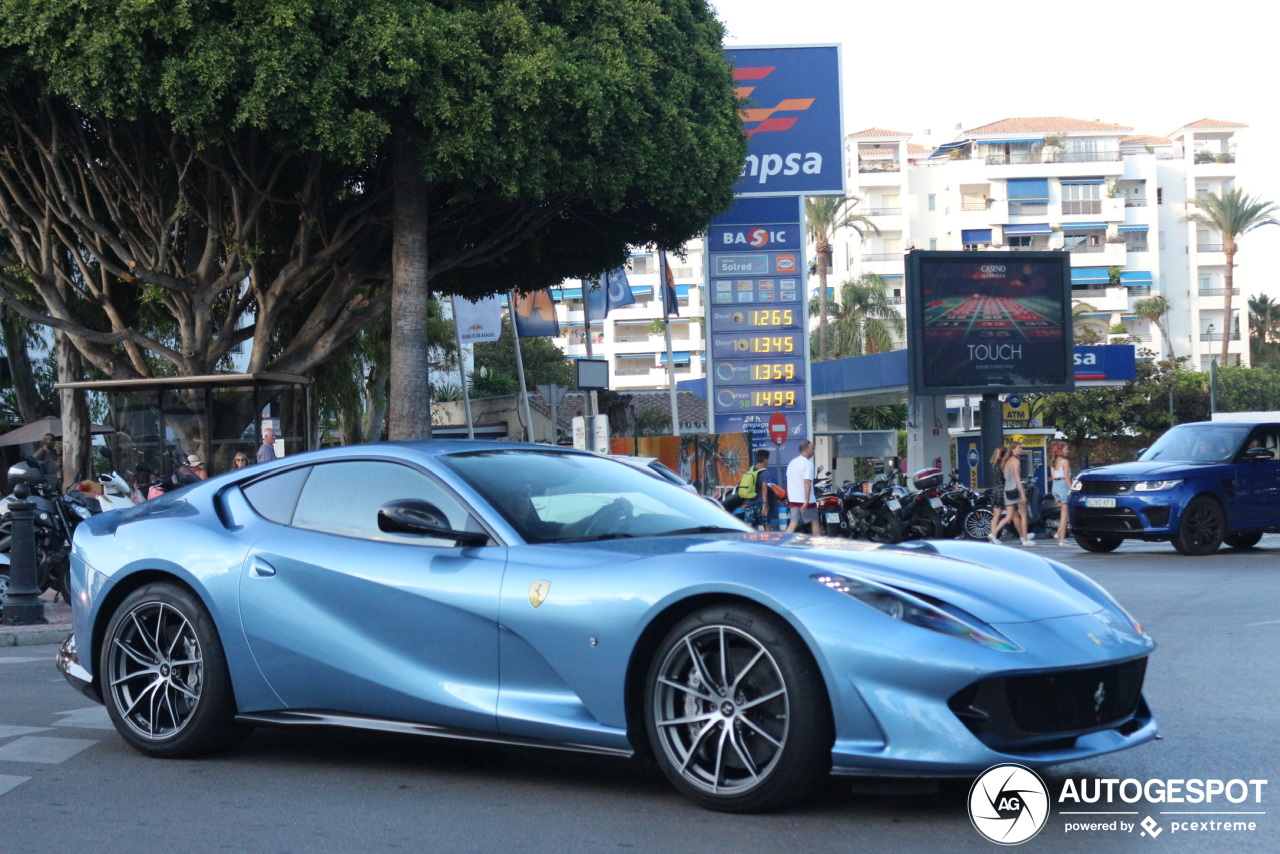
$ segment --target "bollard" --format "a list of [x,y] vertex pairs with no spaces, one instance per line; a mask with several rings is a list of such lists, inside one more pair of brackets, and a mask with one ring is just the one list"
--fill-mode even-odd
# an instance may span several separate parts
[[15,626],[47,623],[37,582],[37,563],[34,526],[34,504],[26,500],[31,492],[26,484],[18,483],[14,488],[14,495],[18,500],[9,504],[12,523],[10,557],[10,574],[9,585],[4,601],[3,624]]

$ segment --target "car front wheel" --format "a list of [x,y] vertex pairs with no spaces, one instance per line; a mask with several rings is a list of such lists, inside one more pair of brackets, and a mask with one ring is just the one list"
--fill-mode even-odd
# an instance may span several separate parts
[[683,794],[704,807],[725,812],[751,812],[777,808],[805,797],[828,775],[834,732],[828,696],[816,665],[800,639],[781,619],[762,609],[734,604],[705,607],[685,618],[670,631],[658,649],[647,676],[645,702],[647,733],[662,771]]
[[99,670],[106,707],[117,730],[132,747],[149,756],[169,758],[197,756],[228,748],[242,739],[250,730],[235,721],[235,703],[226,661],[212,618],[193,593],[179,584],[159,582],[143,586],[126,597],[110,620],[103,643]]
[[1176,550],[1185,555],[1200,556],[1211,554],[1219,548],[1223,542],[1226,523],[1225,513],[1218,502],[1206,496],[1198,496],[1190,501],[1183,512],[1178,528],[1178,534],[1171,540]]

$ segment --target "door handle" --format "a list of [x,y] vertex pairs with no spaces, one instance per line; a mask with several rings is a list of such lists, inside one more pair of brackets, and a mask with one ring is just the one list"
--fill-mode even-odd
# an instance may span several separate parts
[[270,564],[260,558],[254,558],[251,563],[251,574],[255,577],[273,577],[276,573],[276,569]]

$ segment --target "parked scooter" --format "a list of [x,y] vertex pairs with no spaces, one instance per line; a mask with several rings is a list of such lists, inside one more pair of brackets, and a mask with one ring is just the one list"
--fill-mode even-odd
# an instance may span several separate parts
[[103,493],[97,500],[103,512],[131,507],[136,503],[135,496],[124,479],[114,472],[99,474],[98,481],[102,487]]

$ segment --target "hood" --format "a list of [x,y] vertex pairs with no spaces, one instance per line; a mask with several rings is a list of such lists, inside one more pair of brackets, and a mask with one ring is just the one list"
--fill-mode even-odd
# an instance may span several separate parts
[[676,567],[681,585],[704,586],[732,583],[754,588],[792,609],[819,603],[832,593],[808,578],[819,573],[843,574],[903,589],[914,594],[947,602],[991,624],[1016,623],[1095,613],[1106,606],[1070,584],[1048,560],[1020,549],[959,541],[935,541],[888,546],[853,540],[767,533],[761,534],[654,537],[587,543],[516,547],[541,550],[540,560],[547,560],[547,550],[557,551],[551,565],[574,566],[652,562],[652,569],[633,564],[623,571],[659,575],[672,570],[671,558],[682,554],[688,557]]
[[1143,480],[1170,479],[1185,476],[1189,474],[1203,474],[1217,467],[1224,467],[1222,463],[1185,461],[1135,461],[1113,464],[1089,469],[1079,474],[1080,480]]

